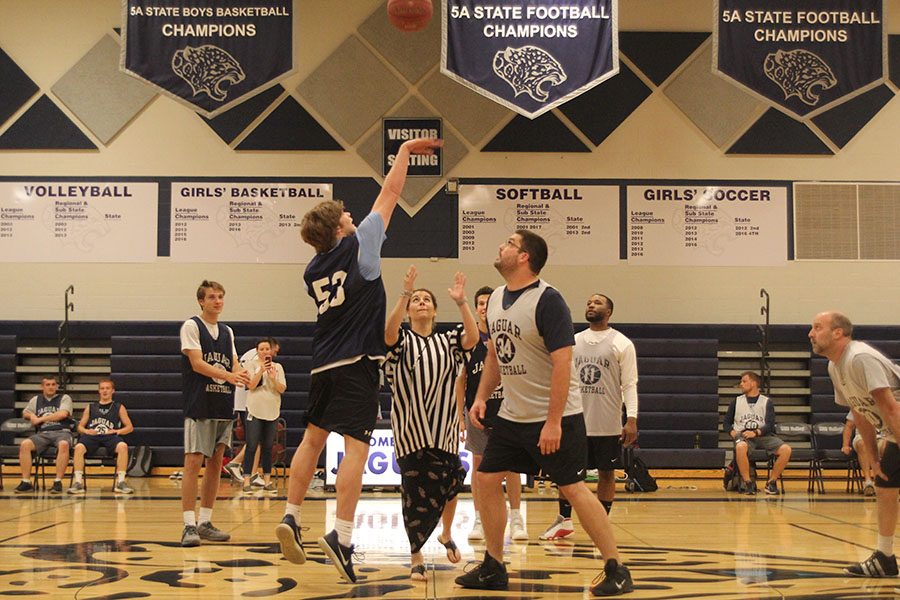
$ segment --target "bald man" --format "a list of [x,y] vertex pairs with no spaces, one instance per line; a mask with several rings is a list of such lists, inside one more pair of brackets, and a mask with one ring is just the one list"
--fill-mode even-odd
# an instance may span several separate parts
[[[896,436],[900,431],[900,368],[880,352],[867,344],[852,339],[853,325],[847,317],[839,312],[829,311],[816,315],[808,335],[813,352],[829,359],[828,372],[834,386],[836,403],[850,408],[867,452],[873,457],[872,468],[875,477],[878,531],[877,549],[869,558],[844,568],[846,574],[863,577],[897,577],[898,567],[893,547],[898,514],[898,490],[900,486],[900,453]],[[883,433],[887,442],[882,458],[878,459],[876,435],[879,431]]]

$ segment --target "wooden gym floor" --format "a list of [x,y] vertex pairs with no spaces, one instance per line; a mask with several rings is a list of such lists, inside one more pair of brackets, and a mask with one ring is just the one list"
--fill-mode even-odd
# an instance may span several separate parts
[[[0,596],[94,599],[159,598],[416,598],[589,598],[588,585],[601,568],[600,558],[581,529],[570,542],[539,542],[538,536],[557,514],[553,491],[528,491],[523,496],[529,541],[506,544],[511,587],[505,592],[466,591],[453,583],[469,560],[482,558],[483,547],[469,545],[466,536],[472,525],[473,509],[470,495],[462,496],[453,533],[464,557],[461,564],[451,565],[433,536],[424,549],[429,569],[427,582],[410,582],[407,546],[396,492],[363,492],[353,540],[366,557],[356,566],[360,581],[355,587],[342,582],[314,542],[333,522],[335,505],[332,493],[311,490],[302,512],[304,546],[310,558],[300,567],[282,560],[272,532],[284,509],[284,489],[276,497],[244,496],[224,480],[212,521],[233,536],[231,542],[184,549],[180,547],[181,520],[179,482],[163,478],[131,479],[136,495],[116,498],[111,492],[109,477],[90,479],[87,497],[12,494],[17,478],[7,475],[0,502]],[[808,496],[803,482],[789,482],[787,496],[739,496],[721,491],[717,480],[660,480],[661,490],[645,496],[620,492],[611,514],[619,547],[635,578],[636,590],[627,598],[656,599],[691,598],[853,599],[894,598],[895,579],[856,579],[842,575],[840,566],[870,555],[876,536],[874,499],[847,495],[834,484],[827,494]]]

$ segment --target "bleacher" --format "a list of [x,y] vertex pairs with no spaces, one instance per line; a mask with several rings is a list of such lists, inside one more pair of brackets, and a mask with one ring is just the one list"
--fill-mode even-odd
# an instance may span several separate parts
[[[752,347],[758,337],[755,325],[705,325],[613,324],[634,341],[638,355],[640,412],[639,423],[639,453],[651,468],[712,469],[724,466],[728,444],[722,444],[721,424],[722,402],[740,392],[732,387],[736,379],[732,370],[719,366],[723,348]],[[181,466],[183,459],[183,432],[179,322],[74,322],[71,335],[76,346],[79,339],[91,339],[95,345],[108,346],[109,372],[117,383],[116,398],[126,405],[136,426],[128,444],[153,446],[156,466]],[[302,418],[308,404],[313,325],[309,323],[237,323],[229,323],[237,333],[236,347],[240,355],[262,337],[272,334],[282,346],[277,360],[284,365],[289,387],[283,398],[282,415],[287,421],[288,460],[302,437]],[[39,389],[39,375],[35,371],[29,383],[16,382],[17,366],[21,372],[22,356],[17,357],[17,347],[32,339],[48,339],[56,324],[45,322],[24,323],[0,322],[0,416],[5,419],[19,414],[24,400]],[[802,359],[809,372],[792,370],[792,378],[805,386],[796,390],[806,397],[807,380],[810,394],[799,403],[775,402],[779,419],[812,422],[843,420],[846,410],[835,405],[823,358],[811,356]],[[856,337],[869,341],[896,359],[900,354],[900,327],[858,327]],[[808,351],[807,325],[773,326],[772,340]],[[93,383],[101,376],[96,365],[84,374],[78,386],[81,403],[93,397]],[[388,390],[381,391],[382,416],[389,419],[390,397]]]

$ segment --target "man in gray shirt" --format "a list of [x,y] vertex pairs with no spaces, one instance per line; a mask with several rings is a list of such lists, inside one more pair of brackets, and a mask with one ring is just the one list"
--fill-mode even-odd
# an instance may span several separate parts
[[[900,452],[896,437],[900,428],[900,366],[866,343],[852,340],[853,325],[846,316],[838,312],[823,312],[815,316],[808,336],[814,352],[829,359],[828,372],[834,386],[836,404],[849,406],[864,444],[872,459],[872,470],[875,477],[878,528],[877,549],[869,558],[844,568],[844,572],[850,575],[865,577],[897,577],[898,567],[893,547],[898,515],[898,492],[900,488]],[[876,432],[882,432],[887,441],[883,454],[878,461]]]
[[19,459],[21,468],[22,480],[14,491],[20,493],[35,491],[30,478],[32,463],[32,452],[36,456],[41,454],[51,446],[55,446],[57,451],[55,479],[50,491],[53,495],[62,493],[62,479],[68,466],[70,449],[72,445],[72,435],[67,425],[73,410],[71,398],[66,394],[58,394],[59,383],[54,375],[42,378],[42,393],[31,398],[23,412],[23,418],[28,419],[38,431],[20,444]]

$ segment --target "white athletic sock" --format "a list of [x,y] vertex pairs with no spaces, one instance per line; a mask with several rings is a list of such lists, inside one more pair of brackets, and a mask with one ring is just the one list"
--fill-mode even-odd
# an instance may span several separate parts
[[476,510],[475,513],[475,521],[476,523],[480,523],[481,521],[481,519],[479,511]]
[[196,526],[196,522],[195,513],[192,509],[188,511],[183,511],[183,520],[185,526]]
[[73,477],[74,476],[73,482],[76,483],[81,483],[83,478],[83,472],[81,471],[74,471]]
[[118,471],[117,474],[118,478],[118,482],[124,482],[126,477],[126,471]]
[[335,519],[335,529],[338,534],[338,540],[341,546],[349,547],[351,543],[353,528],[353,522],[339,519]]
[[879,534],[877,538],[877,549],[890,558],[894,553],[893,546],[894,536],[883,536]]
[[295,522],[299,524],[300,520],[300,510],[301,506],[295,504],[287,503],[285,509],[285,515],[289,515],[294,518]]
[[520,515],[520,509],[510,509],[509,512],[509,519],[511,520],[515,517],[521,516]]
[[211,518],[213,509],[204,507],[201,506],[199,512],[198,520],[198,524],[206,523],[211,522]]
[[28,478],[22,478],[22,482],[27,483],[31,483],[31,480]]

